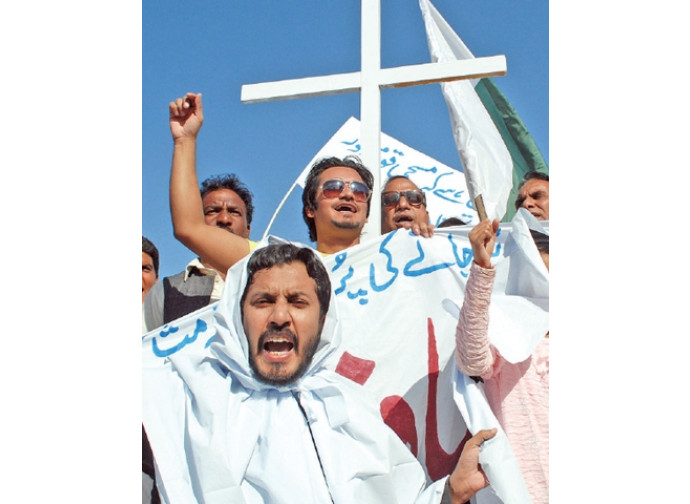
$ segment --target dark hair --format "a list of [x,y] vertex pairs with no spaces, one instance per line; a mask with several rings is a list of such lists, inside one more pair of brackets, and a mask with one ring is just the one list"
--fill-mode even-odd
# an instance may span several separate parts
[[460,219],[456,217],[450,217],[441,222],[438,226],[438,228],[442,228],[454,226],[465,225],[466,223]]
[[540,232],[535,230],[530,229],[530,232],[539,252],[549,254],[549,235]]
[[200,191],[202,199],[211,192],[221,189],[226,189],[234,191],[240,197],[244,203],[246,208],[246,221],[248,226],[251,225],[254,207],[252,201],[253,196],[245,184],[243,184],[235,174],[226,174],[228,173],[209,177],[201,183]]
[[[317,241],[317,233],[315,224],[313,218],[307,216],[307,211],[315,211],[317,207],[316,195],[318,188],[319,175],[328,168],[337,167],[346,167],[354,169],[360,176],[371,191],[374,184],[374,178],[372,174],[361,162],[356,156],[347,156],[343,159],[336,157],[330,157],[319,160],[313,165],[307,177],[302,195],[303,210],[302,208],[303,218],[309,229],[309,236],[312,241]],[[367,203],[366,217],[368,217],[371,209],[369,203]]]
[[524,175],[522,180],[518,188],[518,191],[528,181],[532,179],[536,179],[543,180],[549,182],[549,175],[545,173],[533,170],[531,170]]
[[158,250],[154,244],[148,239],[142,235],[142,252],[147,253],[152,259],[156,277],[158,277],[159,267],[159,254]]
[[382,193],[387,191],[385,189],[391,181],[398,179],[404,179],[410,181],[417,189],[421,193],[423,198],[422,203],[425,207],[427,206],[426,195],[424,191],[420,189],[418,185],[408,177],[404,175],[394,175],[389,178],[382,186]]
[[243,307],[246,295],[255,275],[258,271],[282,264],[289,264],[295,261],[302,262],[305,266],[309,277],[315,280],[318,300],[320,305],[320,313],[322,317],[326,315],[329,308],[331,289],[330,279],[324,265],[310,248],[298,247],[292,244],[275,244],[257,249],[250,257],[247,264],[248,279],[240,301],[240,306]]

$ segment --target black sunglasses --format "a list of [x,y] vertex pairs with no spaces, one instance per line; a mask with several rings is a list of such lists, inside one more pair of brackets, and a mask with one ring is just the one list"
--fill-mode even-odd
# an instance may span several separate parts
[[357,181],[349,181],[347,182],[340,179],[330,179],[323,182],[323,183],[318,189],[322,190],[323,196],[329,199],[338,197],[342,192],[347,184],[350,190],[353,194],[355,201],[360,202],[367,202],[370,196],[370,191],[368,187],[365,183]]
[[420,206],[425,203],[425,197],[424,193],[418,190],[409,190],[405,191],[391,191],[383,192],[381,196],[381,201],[382,205],[387,207],[390,206],[397,205],[401,196],[404,196],[409,204],[416,207]]

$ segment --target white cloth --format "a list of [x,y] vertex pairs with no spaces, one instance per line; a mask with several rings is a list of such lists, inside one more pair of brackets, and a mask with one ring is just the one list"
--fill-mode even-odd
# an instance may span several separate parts
[[333,295],[320,342],[312,362],[305,374],[293,384],[281,387],[264,384],[255,379],[248,363],[247,339],[242,327],[239,301],[247,279],[246,258],[228,271],[225,291],[214,315],[214,323],[197,327],[193,339],[209,328],[202,338],[210,342],[209,352],[175,352],[165,359],[150,358],[152,338],[145,338],[143,344],[143,417],[156,462],[159,490],[165,503],[319,503],[439,503],[446,477],[427,487],[424,470],[409,450],[382,420],[377,408],[362,387],[328,370],[341,338],[336,304]]

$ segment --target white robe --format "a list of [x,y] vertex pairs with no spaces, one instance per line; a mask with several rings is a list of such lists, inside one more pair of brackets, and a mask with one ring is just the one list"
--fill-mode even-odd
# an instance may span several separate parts
[[212,340],[208,353],[176,352],[163,359],[150,357],[156,333],[143,340],[143,419],[156,462],[158,488],[165,503],[337,503],[439,503],[446,477],[428,486],[421,465],[393,431],[383,422],[376,406],[361,386],[326,369],[340,342],[340,327],[333,295],[319,345],[312,362],[305,374],[293,384],[283,387],[268,385],[255,379],[248,363],[247,338],[242,328],[239,301],[247,279],[245,259],[229,270],[224,293],[214,317],[216,322],[203,337]]

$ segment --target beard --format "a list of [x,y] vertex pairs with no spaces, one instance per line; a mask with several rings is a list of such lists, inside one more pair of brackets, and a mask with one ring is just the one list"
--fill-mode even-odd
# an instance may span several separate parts
[[[306,372],[310,365],[316,352],[320,338],[322,327],[319,327],[317,336],[311,341],[309,345],[301,355],[297,368],[292,373],[286,374],[283,370],[285,363],[271,363],[267,371],[260,370],[256,363],[255,354],[250,351],[249,360],[249,364],[256,378],[262,382],[271,385],[283,386],[291,384],[301,377]],[[268,330],[261,334],[257,346],[257,352],[262,351],[265,340],[270,336],[279,335],[283,335],[292,341],[295,353],[300,349],[299,340],[293,332],[289,330],[277,330],[269,328]]]
[[363,223],[359,222],[349,221],[341,221],[331,220],[331,223],[334,227],[342,229],[357,229],[363,226]]

